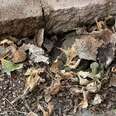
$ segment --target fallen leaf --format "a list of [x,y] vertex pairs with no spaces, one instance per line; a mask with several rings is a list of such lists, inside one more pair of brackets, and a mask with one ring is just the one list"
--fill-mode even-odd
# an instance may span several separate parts
[[37,114],[33,112],[29,112],[26,116],[39,116]]
[[9,44],[7,45],[13,44],[13,42],[7,39],[5,39],[1,41],[0,44],[0,45]]
[[70,88],[70,92],[75,95],[80,95],[78,94],[83,93],[82,89],[81,89],[77,87],[73,88]]
[[79,77],[79,84],[82,85],[86,85],[91,82],[86,78]]
[[69,51],[66,53],[70,60],[76,56],[79,56],[80,59],[83,59],[96,61],[97,48],[103,43],[103,40],[96,39],[94,35],[93,37],[94,34],[90,35],[81,35],[79,36],[75,34],[70,34],[64,37],[66,38],[64,38],[65,40],[63,43],[62,47],[65,51]]
[[80,104],[79,103],[80,108],[87,108],[88,106],[88,99],[87,98],[88,92],[83,90],[83,99]]
[[99,91],[101,88],[101,83],[99,82],[95,82],[97,81],[89,83],[86,87],[87,91],[92,92],[90,93],[95,93]]
[[76,77],[76,73],[75,73],[71,71],[67,72],[62,73],[61,71],[62,77],[62,79],[70,79]]
[[50,68],[50,69],[53,73],[57,73],[60,72],[61,67],[62,63],[62,61],[57,59],[52,63],[52,64]]
[[92,103],[94,105],[100,104],[102,101],[102,99],[100,95],[98,94],[96,94]]
[[87,84],[91,82],[87,79],[89,78],[92,78],[92,76],[90,72],[79,71],[77,74],[79,78],[79,84],[82,85],[87,85]]
[[2,67],[4,72],[5,72],[9,75],[11,75],[11,71],[12,72],[16,70],[21,69],[23,66],[23,64],[14,64],[14,63],[10,61],[5,59],[1,59]]
[[90,65],[90,66],[92,73],[93,75],[94,73],[94,75],[98,73],[99,64],[96,62],[95,62]]
[[61,85],[60,80],[55,80],[57,81],[53,81],[51,85],[48,89],[50,94],[52,95],[56,95],[60,90],[61,89]]
[[54,107],[53,103],[49,102],[48,105],[47,110],[48,108],[49,116],[53,115],[52,114],[54,109]]
[[26,60],[26,55],[25,51],[24,51],[20,49],[16,50],[13,54],[13,56],[12,60],[14,63],[18,63],[22,62]]
[[22,49],[27,50],[29,50],[30,59],[35,63],[43,62],[49,64],[49,59],[46,55],[45,57],[45,54],[43,49],[32,44],[26,44],[28,45],[24,44],[22,47]]
[[29,91],[32,91],[33,90],[35,86],[37,86],[39,82],[41,77],[39,75],[40,73],[44,71],[44,70],[40,68],[40,69],[31,68],[30,70],[29,68],[25,74],[27,76],[28,76],[26,80],[26,85],[25,83],[26,90],[28,87]]

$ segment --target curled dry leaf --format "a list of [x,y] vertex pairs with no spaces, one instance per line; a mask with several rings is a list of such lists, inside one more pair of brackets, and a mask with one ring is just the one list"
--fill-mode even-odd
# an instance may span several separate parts
[[102,101],[102,99],[100,95],[98,94],[96,94],[92,103],[94,105],[100,104]]
[[81,89],[77,87],[73,88],[72,89],[71,87],[70,92],[75,95],[80,95],[78,94],[83,93],[82,89]]
[[80,62],[80,60],[75,61],[72,59],[76,58],[77,54],[75,47],[70,47],[72,48],[63,49],[65,48],[61,49],[61,50],[66,54],[67,60],[65,65],[71,68],[72,69],[76,68],[79,64]]
[[1,45],[8,44],[8,45],[13,43],[13,42],[7,39],[5,39],[1,41],[0,44]]
[[87,79],[87,77],[91,78],[92,76],[90,73],[90,72],[79,71],[77,75],[78,75],[79,79],[79,84],[82,85],[87,85],[89,83],[91,82]]
[[32,44],[26,44],[28,45],[24,45],[23,44],[22,49],[27,50],[29,50],[30,59],[34,62],[36,63],[43,62],[47,64],[49,64],[49,59],[47,56],[46,57],[43,49]]
[[56,59],[52,64],[50,68],[50,70],[54,73],[58,73],[60,70],[62,63],[62,62],[63,61],[59,60]]
[[40,68],[41,69],[30,68],[32,69],[28,69],[26,73],[24,74],[29,76],[28,77],[26,80],[26,85],[25,83],[26,90],[28,87],[29,91],[32,91],[33,90],[35,86],[37,86],[39,82],[41,77],[38,75],[42,72],[44,72],[44,70]]
[[79,84],[82,85],[86,85],[91,82],[89,80],[85,78],[79,77]]
[[48,89],[50,94],[52,95],[56,95],[60,90],[61,89],[61,85],[60,80],[55,80],[57,81],[53,81],[51,85]]
[[[80,59],[83,59],[96,61],[97,48],[100,46],[101,46],[103,40],[96,39],[96,37],[92,35],[82,35],[79,37],[78,35],[74,34],[70,34],[68,35],[64,38],[65,40],[62,46],[63,49],[69,52],[65,53],[69,55],[67,55],[70,59],[71,61],[75,56],[79,56]],[[71,57],[71,58],[69,57],[70,55]]]
[[33,112],[29,112],[26,116],[39,116],[37,114]]
[[87,98],[88,92],[83,90],[83,99],[80,104],[79,103],[80,108],[87,108],[88,106],[88,99]]
[[62,79],[71,79],[75,77],[76,77],[76,73],[75,73],[71,71],[67,72],[61,72],[62,76]]
[[12,60],[14,63],[18,63],[22,62],[26,60],[26,54],[24,50],[18,49],[13,53],[13,57]]
[[99,82],[95,82],[97,81],[89,83],[86,87],[87,91],[92,92],[90,93],[95,93],[99,91],[101,88],[101,83]]

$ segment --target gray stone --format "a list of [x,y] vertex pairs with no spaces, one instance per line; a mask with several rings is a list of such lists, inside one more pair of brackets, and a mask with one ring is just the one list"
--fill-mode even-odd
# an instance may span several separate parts
[[40,0],[0,0],[0,34],[8,34],[16,36],[28,36],[34,34],[35,30],[36,29],[41,27],[42,23],[42,11],[40,3]]

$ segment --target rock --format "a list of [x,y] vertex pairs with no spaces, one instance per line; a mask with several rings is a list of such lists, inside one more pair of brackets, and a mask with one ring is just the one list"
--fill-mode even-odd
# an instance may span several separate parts
[[[75,28],[77,28],[78,25],[82,25],[90,23],[94,23],[96,18],[101,17],[107,16],[107,12],[108,13],[114,14],[116,12],[115,8],[116,4],[115,0],[114,0],[110,2],[106,0],[72,0],[50,0],[50,3],[49,0],[44,0],[44,3],[42,0],[45,15],[49,15],[49,16],[44,18],[46,18],[46,30],[50,33],[56,33],[60,31],[62,32],[66,32]],[[52,13],[51,11],[52,9]],[[92,15],[89,15],[90,14]]]
[[12,0],[1,0],[0,3],[0,34],[8,34],[16,36],[29,36],[34,34],[36,29],[40,28],[42,25],[42,12],[40,2],[40,0],[18,0],[20,1]]
[[19,63],[25,61],[27,57],[26,52],[20,49],[19,49],[15,51],[13,55],[12,61],[14,62],[12,63]]

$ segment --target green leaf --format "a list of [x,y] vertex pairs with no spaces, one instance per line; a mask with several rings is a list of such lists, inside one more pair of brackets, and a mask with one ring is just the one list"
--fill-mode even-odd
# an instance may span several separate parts
[[97,74],[98,72],[99,64],[95,62],[90,65],[90,66],[92,73],[93,74]]
[[9,75],[11,75],[11,72],[22,68],[23,66],[23,64],[15,64],[12,62],[8,60],[4,59],[1,60],[3,71],[5,72]]

